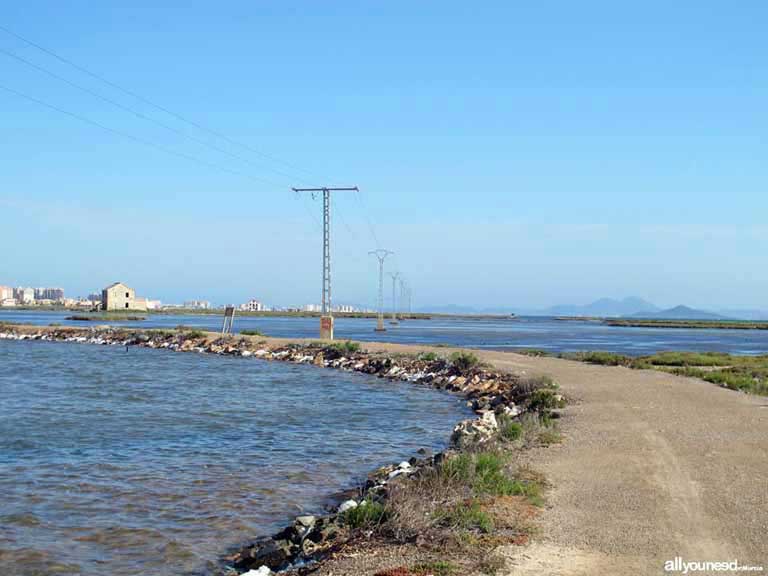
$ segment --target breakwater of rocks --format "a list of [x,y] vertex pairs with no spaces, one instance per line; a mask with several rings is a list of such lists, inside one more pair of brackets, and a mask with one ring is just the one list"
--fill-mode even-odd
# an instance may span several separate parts
[[0,339],[56,341],[118,346],[136,346],[192,353],[202,353],[256,358],[266,361],[283,361],[364,373],[386,379],[408,381],[464,395],[477,417],[457,423],[453,431],[450,448],[444,454],[428,455],[384,467],[371,473],[363,486],[351,491],[336,509],[319,516],[304,515],[276,534],[251,542],[226,558],[222,573],[244,573],[250,576],[264,576],[276,571],[297,568],[322,559],[348,541],[354,531],[348,520],[355,509],[384,503],[392,486],[417,476],[424,470],[435,466],[450,453],[493,440],[497,435],[500,420],[519,418],[524,412],[537,410],[535,391],[542,387],[541,383],[514,374],[496,371],[479,363],[470,355],[457,354],[452,358],[445,358],[433,353],[414,355],[377,353],[361,350],[357,344],[291,343],[274,343],[255,337],[224,337],[197,331],[136,330],[115,328],[70,328],[0,325]]

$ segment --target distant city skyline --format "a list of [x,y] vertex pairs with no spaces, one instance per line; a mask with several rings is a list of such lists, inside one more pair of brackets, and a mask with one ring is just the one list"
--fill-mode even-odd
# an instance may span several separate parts
[[[163,302],[203,299],[218,303],[241,303],[255,297],[279,306],[320,301],[320,202],[290,192],[291,186],[358,185],[361,193],[338,194],[332,208],[333,302],[377,306],[377,263],[367,252],[381,247],[395,252],[385,265],[403,274],[412,290],[414,309],[430,306],[516,307],[531,309],[637,294],[663,308],[683,303],[700,309],[768,308],[768,268],[762,265],[768,242],[768,173],[764,163],[768,86],[763,25],[768,5],[751,1],[739,7],[653,1],[616,11],[594,2],[552,6],[500,2],[417,4],[396,1],[375,5],[341,2],[332,9],[318,3],[272,4],[232,1],[225,10],[176,2],[122,4],[32,0],[6,7],[0,46],[17,57],[0,54],[3,73],[0,196],[0,225],[6,245],[0,253],[0,273],[15,286],[63,285],[69,294],[85,295],[118,279]],[[32,46],[25,38],[113,83],[107,84]]]
[[[415,312],[454,313],[510,313],[540,315],[603,315],[614,316],[629,315],[639,312],[652,312],[677,306],[689,306],[685,301],[658,304],[636,296],[623,296],[615,298],[604,296],[581,302],[571,301],[555,302],[544,306],[534,307],[511,304],[491,306],[480,303],[428,303],[411,308]],[[270,302],[251,297],[241,300],[212,300],[197,298],[167,299],[152,299],[152,308],[181,307],[191,309],[218,308],[232,304],[242,310],[298,310],[308,312],[320,312],[319,299],[311,299],[301,302]],[[62,288],[47,288],[19,285],[0,285],[0,306],[6,298],[19,298],[18,305],[24,304],[17,292],[24,289],[30,291],[29,302],[37,300],[54,300],[52,291],[60,291],[58,298],[69,301],[75,300],[92,301],[101,300],[100,291],[86,295],[69,293]],[[716,313],[752,319],[768,319],[768,307],[737,306],[725,304],[712,306],[692,307]],[[353,301],[335,302],[333,306],[335,312],[372,312],[377,310],[377,306]],[[392,302],[390,293],[385,298],[385,311],[391,310]],[[398,301],[398,309],[402,310],[402,304]]]

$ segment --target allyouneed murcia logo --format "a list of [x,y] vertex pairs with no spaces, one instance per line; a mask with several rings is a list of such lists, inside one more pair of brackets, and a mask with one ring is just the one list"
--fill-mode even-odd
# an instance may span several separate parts
[[755,572],[759,573],[763,572],[763,566],[749,565],[743,565],[737,560],[713,562],[711,561],[686,561],[681,557],[676,557],[672,560],[667,560],[664,565],[665,572],[678,572],[684,574],[699,572],[711,573],[712,572]]

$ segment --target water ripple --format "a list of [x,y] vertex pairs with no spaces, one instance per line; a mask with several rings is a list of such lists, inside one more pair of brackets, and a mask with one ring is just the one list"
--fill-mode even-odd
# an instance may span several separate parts
[[0,346],[0,502],[0,574],[48,576],[69,574],[129,576],[143,574],[163,576],[201,570],[221,556],[229,547],[280,527],[293,514],[321,509],[330,493],[355,484],[373,467],[410,456],[422,447],[441,448],[454,422],[468,413],[458,398],[405,383],[390,383],[363,375],[253,360],[136,349],[128,354],[121,348],[58,343],[1,341]]

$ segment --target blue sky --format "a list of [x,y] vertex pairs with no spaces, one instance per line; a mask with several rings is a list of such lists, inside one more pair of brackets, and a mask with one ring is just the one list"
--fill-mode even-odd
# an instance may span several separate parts
[[5,27],[165,107],[265,154],[231,145],[132,98],[1,31],[0,47],[119,103],[245,159],[233,158],[156,126],[0,53],[1,84],[130,135],[245,175],[216,170],[109,133],[1,90],[0,191],[0,284],[61,285],[72,295],[85,294],[118,279],[136,287],[140,294],[168,301],[199,298],[234,303],[253,297],[281,305],[320,300],[320,203],[295,197],[290,186],[334,184],[361,186],[361,195],[339,194],[334,201],[334,301],[373,304],[376,293],[376,263],[366,252],[379,244],[398,253],[391,263],[411,282],[415,304],[539,307],[635,294],[662,305],[768,307],[766,156],[768,76],[764,26],[768,10],[762,2],[644,2],[630,6],[609,2],[225,2],[29,2],[5,6]]

